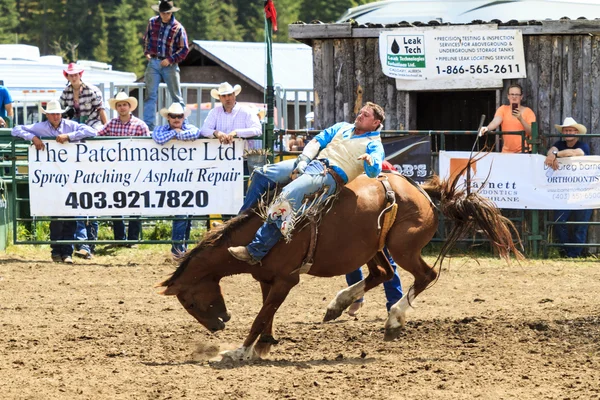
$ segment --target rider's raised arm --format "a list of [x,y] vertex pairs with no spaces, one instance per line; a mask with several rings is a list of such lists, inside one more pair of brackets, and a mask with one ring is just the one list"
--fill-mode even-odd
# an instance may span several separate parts
[[366,153],[371,157],[372,161],[372,165],[370,165],[366,161],[362,161],[366,175],[372,178],[377,177],[381,173],[382,169],[382,164],[385,157],[384,149],[382,143],[376,140],[373,140],[367,144]]

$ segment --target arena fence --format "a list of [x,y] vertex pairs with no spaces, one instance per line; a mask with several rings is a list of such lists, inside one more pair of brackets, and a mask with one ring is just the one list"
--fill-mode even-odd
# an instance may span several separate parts
[[[66,219],[50,217],[32,218],[29,213],[29,200],[27,165],[27,157],[29,144],[12,137],[9,129],[0,129],[0,153],[2,157],[2,171],[0,171],[0,192],[2,196],[0,200],[0,249],[4,248],[9,240],[15,244],[42,244],[65,243],[37,239],[35,233],[39,223],[46,221]],[[552,212],[536,210],[503,210],[504,214],[514,222],[519,232],[527,254],[531,257],[549,257],[551,249],[560,246],[582,246],[594,253],[600,247],[600,243],[589,241],[583,245],[569,243],[559,244],[552,241],[552,226],[559,224],[552,219]],[[478,131],[382,131],[382,137],[413,136],[432,136],[431,164],[436,172],[439,151],[446,150],[447,139],[453,136],[470,137],[474,143]],[[145,227],[158,221],[171,221],[175,219],[187,219],[209,229],[213,220],[230,219],[233,215],[205,215],[207,216],[171,217],[124,217],[123,221],[140,220]],[[159,244],[173,243],[170,239],[158,240],[145,239],[142,232],[138,242],[113,240],[77,241],[77,244],[90,243],[102,245]],[[289,134],[311,136],[319,132],[310,130],[275,130],[274,137],[264,139],[268,143],[282,143],[284,135]],[[547,147],[542,145],[542,140],[538,134],[536,123],[532,130],[532,152],[544,154]],[[268,147],[278,149],[269,161],[274,162],[297,156],[299,152],[281,150],[281,146]],[[441,218],[438,231],[432,242],[444,242],[448,228],[446,222]],[[474,246],[485,245],[486,240],[475,233],[474,236],[461,240],[465,246]],[[520,135],[524,144],[525,132],[490,132],[491,135]],[[26,226],[31,234],[25,239],[17,235],[19,226]],[[110,223],[115,217],[99,217],[95,219],[100,223]],[[589,222],[590,230],[599,231],[600,222]],[[474,150],[484,150],[483,141]],[[93,140],[111,140],[114,138],[94,138]],[[135,138],[139,140],[152,140],[149,138]],[[596,232],[591,238],[600,237]],[[568,226],[578,223],[567,222]],[[472,150],[470,149],[456,149],[451,150]],[[547,135],[551,137],[560,135]]]

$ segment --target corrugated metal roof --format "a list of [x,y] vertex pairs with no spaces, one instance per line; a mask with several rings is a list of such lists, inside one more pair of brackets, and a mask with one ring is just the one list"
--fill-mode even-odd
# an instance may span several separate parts
[[[196,40],[192,42],[200,47],[225,64],[242,74],[262,88],[266,87],[266,47],[264,43],[248,42],[207,41]],[[288,89],[308,89],[312,90],[313,86],[312,48],[300,43],[285,44],[281,43],[273,43],[272,50],[274,83]]]
[[402,22],[419,22],[426,24],[435,21],[441,23],[462,24],[474,21],[489,21],[496,20],[504,22],[512,21],[553,20],[558,20],[564,17],[572,19],[584,18],[589,19],[600,18],[600,0],[451,0],[436,1],[424,0],[388,0],[380,1],[349,9],[347,13],[342,16],[338,22],[353,20],[360,24],[394,24]]

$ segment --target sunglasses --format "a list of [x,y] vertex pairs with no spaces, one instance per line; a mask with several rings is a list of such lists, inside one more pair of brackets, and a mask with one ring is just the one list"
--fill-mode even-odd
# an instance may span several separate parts
[[184,115],[182,114],[168,114],[168,117],[172,119],[183,119],[184,117]]

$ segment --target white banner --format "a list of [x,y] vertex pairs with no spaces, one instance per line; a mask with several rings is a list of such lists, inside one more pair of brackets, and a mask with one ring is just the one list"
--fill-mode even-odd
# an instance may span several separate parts
[[[471,169],[472,189],[494,202],[501,209],[546,209],[550,210],[571,209],[600,209],[600,156],[590,156],[558,158],[559,168],[555,171],[544,165],[545,156],[533,154],[490,153],[474,164]],[[470,152],[449,152],[441,151],[439,159],[439,176],[445,179],[457,176],[466,165],[469,158]],[[463,172],[458,181],[464,185],[467,172]]]
[[198,140],[191,142],[172,141],[162,146],[150,140],[119,139],[60,144],[54,141],[44,141],[46,149],[40,152],[31,146],[29,152],[29,174],[30,206],[31,216],[151,216],[237,214],[243,199],[243,140],[237,140],[231,145],[223,146],[216,140]]
[[471,80],[485,85],[485,81],[497,82],[502,79],[525,78],[526,72],[522,34],[521,30],[488,30],[464,28],[448,30],[440,29],[400,29],[380,32],[379,49],[382,68],[385,75],[401,80],[434,81],[429,83],[429,89],[435,89],[441,83],[436,81],[452,81],[472,88]]

